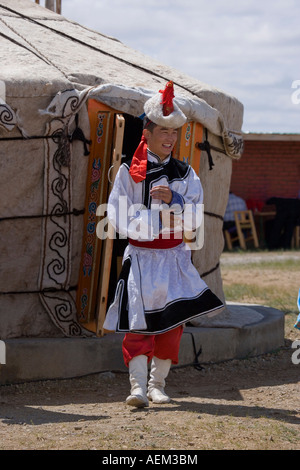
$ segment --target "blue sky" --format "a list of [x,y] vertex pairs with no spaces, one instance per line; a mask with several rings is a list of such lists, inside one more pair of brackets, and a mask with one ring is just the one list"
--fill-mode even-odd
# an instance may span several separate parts
[[235,96],[243,103],[245,108],[243,130],[247,132],[259,132],[300,133],[300,100],[295,100],[295,93],[299,87],[298,97],[300,93],[300,0],[184,0],[149,0],[145,2],[138,0],[62,0],[62,15],[97,31],[117,38],[127,45],[185,73]]

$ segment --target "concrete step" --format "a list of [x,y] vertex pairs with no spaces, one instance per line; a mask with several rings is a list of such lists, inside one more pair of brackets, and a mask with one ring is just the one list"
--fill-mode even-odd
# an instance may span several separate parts
[[[100,338],[26,338],[6,340],[6,365],[0,365],[0,384],[18,383],[29,381],[72,378],[106,371],[119,370],[126,370],[123,362],[121,346],[124,334],[111,334]],[[272,308],[258,305],[234,304],[227,304],[231,314],[229,319],[223,322],[217,323],[212,327],[186,327],[181,342],[179,358],[179,366],[189,365],[198,362],[202,364],[219,362],[232,359],[240,359],[271,352],[284,345],[284,313]]]

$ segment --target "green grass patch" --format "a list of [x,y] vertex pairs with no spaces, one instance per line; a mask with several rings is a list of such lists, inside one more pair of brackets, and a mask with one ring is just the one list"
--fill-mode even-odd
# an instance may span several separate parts
[[[298,314],[297,302],[298,292],[300,288],[300,258],[297,253],[287,252],[254,253],[244,252],[225,256],[221,262],[221,269],[223,280],[223,288],[226,300],[235,302],[260,304],[275,308],[287,313]],[[226,279],[226,273],[231,274]]]
[[230,264],[230,262],[226,262],[226,264],[222,265],[222,269],[239,270],[239,269],[244,270],[260,269],[261,270],[278,270],[282,272],[287,271],[299,272],[299,288],[300,286],[300,263],[299,259],[282,259],[278,258],[273,260],[250,261],[246,262],[234,263]]
[[278,287],[261,287],[255,284],[232,283],[232,284],[223,286],[223,288],[226,300],[234,302],[240,302],[261,304],[267,306],[280,310],[286,313],[297,313],[297,292],[286,291],[278,289]]

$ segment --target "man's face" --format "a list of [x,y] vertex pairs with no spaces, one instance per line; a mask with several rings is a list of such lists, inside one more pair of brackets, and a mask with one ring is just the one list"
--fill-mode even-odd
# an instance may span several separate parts
[[176,143],[178,135],[178,130],[176,129],[167,128],[159,126],[155,126],[152,132],[147,129],[144,129],[143,134],[147,140],[148,148],[154,153],[159,156],[162,161],[167,158],[172,151]]

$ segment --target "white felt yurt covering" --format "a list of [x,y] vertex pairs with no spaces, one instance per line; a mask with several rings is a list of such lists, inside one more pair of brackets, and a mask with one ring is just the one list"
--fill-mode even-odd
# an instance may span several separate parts
[[[1,46],[0,89],[0,193],[1,266],[0,285],[0,338],[79,336],[90,335],[79,322],[74,301],[81,253],[83,222],[82,210],[85,203],[87,160],[83,155],[83,142],[68,140],[77,114],[83,134],[89,139],[88,99],[93,98],[136,118],[142,114],[145,101],[172,79],[174,83],[176,102],[190,120],[200,122],[206,129],[214,165],[211,170],[205,151],[201,160],[200,176],[204,190],[205,224],[205,247],[194,253],[194,263],[211,289],[224,300],[219,262],[223,248],[222,219],[226,206],[230,183],[232,159],[241,157],[243,142],[241,133],[243,105],[233,97],[139,53],[116,40],[81,26],[27,0],[0,0],[0,42]],[[196,325],[212,323],[221,326],[226,317],[226,310],[216,318],[202,320]],[[64,217],[51,217],[61,213]]]

